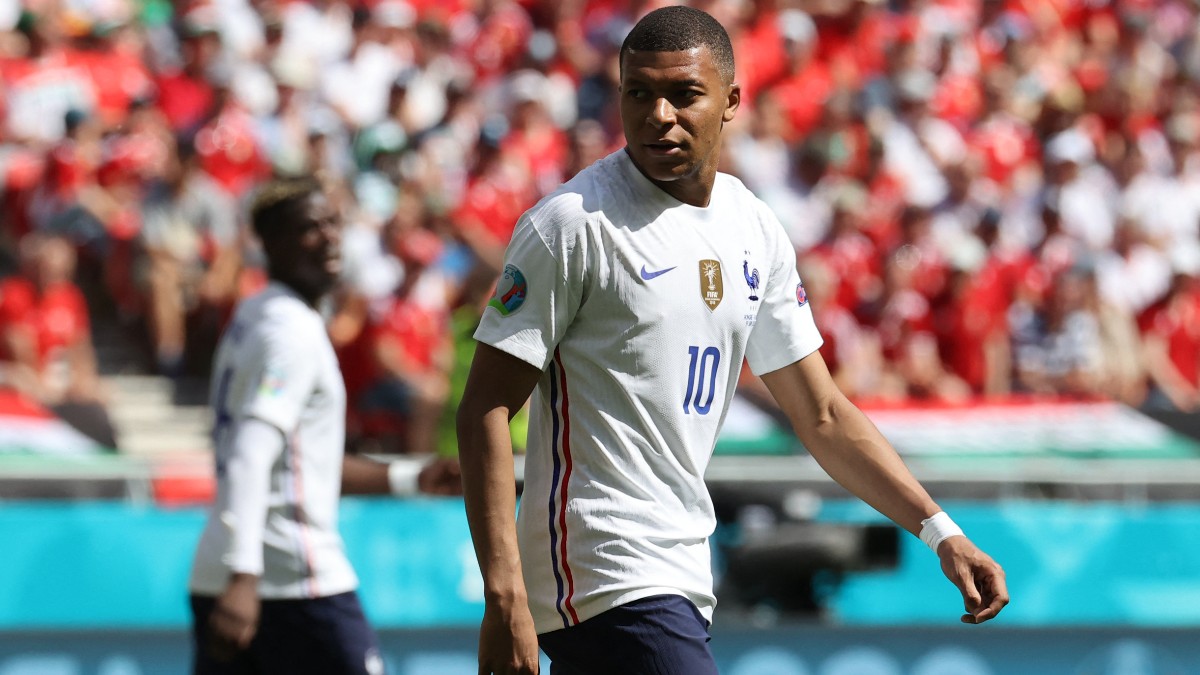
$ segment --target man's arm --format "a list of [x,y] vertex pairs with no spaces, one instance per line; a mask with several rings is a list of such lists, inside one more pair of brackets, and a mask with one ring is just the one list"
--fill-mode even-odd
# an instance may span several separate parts
[[383,462],[350,455],[343,457],[342,469],[341,494],[412,496],[418,493],[434,495],[461,495],[462,486],[457,459],[443,457],[419,458],[404,458]]
[[466,509],[478,561],[483,575],[486,603],[479,648],[480,673],[536,673],[538,668],[538,646],[523,579],[515,523],[516,495],[509,422],[526,401],[541,375],[537,368],[489,345],[480,343],[476,352],[457,417],[458,439]]
[[[923,522],[942,511],[906,467],[900,457],[868,418],[844,396],[834,383],[819,352],[814,353],[784,368],[762,375],[763,380],[788,417],[797,435],[825,471],[842,486],[911,533],[920,536]],[[1003,570],[964,536],[953,536],[942,541],[937,548],[943,571],[962,593],[967,613],[961,617],[964,623],[980,623],[993,617],[1009,602]]]
[[263,569],[263,536],[266,524],[270,488],[271,468],[284,451],[285,441],[283,432],[271,424],[256,418],[245,418],[238,425],[224,469],[229,487],[228,507],[220,514],[221,521],[231,530],[231,548],[224,560],[230,569],[230,579],[225,589],[217,599],[208,626],[209,641],[207,647],[212,655],[219,660],[228,660],[249,646],[256,632],[260,611],[258,581]]

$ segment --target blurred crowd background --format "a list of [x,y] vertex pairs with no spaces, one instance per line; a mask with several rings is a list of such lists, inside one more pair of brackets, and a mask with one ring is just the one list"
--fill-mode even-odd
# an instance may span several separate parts
[[[330,183],[345,220],[344,277],[327,310],[351,400],[351,438],[388,450],[427,453],[452,440],[446,422],[473,348],[470,335],[501,268],[503,251],[519,214],[566,179],[624,143],[617,112],[618,47],[637,18],[663,3],[640,0],[213,0],[0,0],[0,376],[5,384],[103,437],[105,394],[90,331],[100,321],[116,327],[145,357],[133,367],[175,378],[203,378],[217,337],[236,300],[264,286],[263,258],[248,228],[246,208],[256,186],[269,177],[318,172]],[[1108,399],[1159,410],[1200,411],[1200,6],[1185,0],[715,0],[690,3],[717,16],[733,37],[743,104],[725,136],[723,164],[773,208],[794,243],[804,284],[826,341],[823,353],[844,390],[859,401],[964,403],[1018,397]]]

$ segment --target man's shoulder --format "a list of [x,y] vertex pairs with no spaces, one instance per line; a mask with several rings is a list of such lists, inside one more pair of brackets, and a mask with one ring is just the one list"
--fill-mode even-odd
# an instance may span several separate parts
[[258,293],[245,299],[240,303],[236,312],[237,321],[264,336],[277,335],[305,336],[315,330],[323,331],[323,325],[318,314],[295,294],[273,283]]
[[602,184],[605,170],[602,164],[605,160],[600,160],[580,172],[539,201],[526,212],[526,218],[540,231],[546,232],[575,230],[582,227],[601,210],[604,200]]
[[728,173],[722,172],[717,172],[714,184],[714,190],[724,191],[731,196],[739,200],[753,202],[756,206],[760,204],[764,206],[766,204],[746,186],[738,177]]

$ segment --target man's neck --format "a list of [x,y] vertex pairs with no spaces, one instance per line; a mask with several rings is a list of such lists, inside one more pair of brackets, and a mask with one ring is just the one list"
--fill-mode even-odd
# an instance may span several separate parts
[[637,171],[655,186],[678,201],[696,207],[705,208],[709,205],[716,175],[715,164],[710,170],[703,166],[693,175],[680,178],[673,181],[660,181],[650,177],[626,150],[626,154]]
[[269,276],[270,281],[282,285],[302,299],[307,305],[316,310],[323,294],[314,294],[303,289],[301,285],[273,273]]

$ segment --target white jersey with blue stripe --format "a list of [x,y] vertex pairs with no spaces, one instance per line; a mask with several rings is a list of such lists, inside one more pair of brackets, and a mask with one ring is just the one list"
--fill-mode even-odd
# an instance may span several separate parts
[[651,595],[676,594],[689,598],[710,621],[715,602],[708,544],[716,519],[703,478],[745,357],[757,375],[784,367],[815,351],[822,344],[795,267],[795,251],[772,212],[733,177],[719,173],[708,208],[679,203],[644,177],[621,150],[586,169],[521,217],[507,251],[504,275],[474,337],[545,371],[534,393],[518,533],[531,611],[539,634],[570,626],[616,606]]
[[[242,302],[222,337],[214,361],[211,398],[215,419],[213,432],[217,483],[215,502],[197,548],[189,588],[194,594],[217,595],[226,587],[231,571],[246,563],[261,567],[260,596],[271,599],[294,599],[328,596],[356,589],[358,579],[345,555],[337,521],[345,431],[346,395],[340,369],[321,316],[285,285],[272,282],[263,292]],[[225,468],[233,452],[237,426],[252,417],[279,428],[287,443],[270,468],[265,526],[262,531],[261,559],[253,550],[240,550],[233,531],[237,520],[229,510],[231,484]]]

